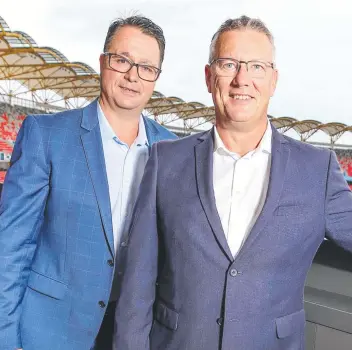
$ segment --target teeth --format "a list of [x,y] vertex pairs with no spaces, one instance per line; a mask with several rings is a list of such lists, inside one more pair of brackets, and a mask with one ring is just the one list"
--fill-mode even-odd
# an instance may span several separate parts
[[241,100],[246,100],[250,99],[250,96],[246,95],[234,95],[232,96],[234,99]]

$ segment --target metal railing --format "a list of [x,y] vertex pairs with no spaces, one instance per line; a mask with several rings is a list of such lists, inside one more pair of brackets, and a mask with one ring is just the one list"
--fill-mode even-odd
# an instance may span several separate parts
[[64,111],[67,109],[62,107],[44,103],[38,102],[32,100],[21,98],[10,96],[4,94],[0,94],[0,102],[3,102],[12,106],[17,106],[27,108],[34,109],[47,112],[57,112]]

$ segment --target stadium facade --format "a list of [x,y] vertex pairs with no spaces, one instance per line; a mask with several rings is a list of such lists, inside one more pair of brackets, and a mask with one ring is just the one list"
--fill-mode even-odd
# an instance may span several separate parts
[[[81,62],[71,62],[60,52],[54,48],[38,46],[34,39],[22,31],[12,31],[4,19],[0,16],[0,182],[3,182],[18,130],[26,115],[58,112],[63,110],[82,107],[98,97],[100,91],[99,74],[86,64]],[[155,91],[144,112],[149,117],[164,125],[180,136],[188,135],[211,128],[214,122],[215,114],[213,106],[206,106],[198,102],[187,102],[177,97],[166,97],[159,92]],[[352,126],[337,122],[323,123],[316,120],[300,120],[290,117],[277,117],[269,116],[273,125],[282,133],[286,133],[305,142],[314,143],[318,146],[334,149],[337,155],[347,181],[352,189],[352,145],[337,144],[343,134],[352,132]],[[324,133],[326,142],[313,142],[313,136],[319,133]]]

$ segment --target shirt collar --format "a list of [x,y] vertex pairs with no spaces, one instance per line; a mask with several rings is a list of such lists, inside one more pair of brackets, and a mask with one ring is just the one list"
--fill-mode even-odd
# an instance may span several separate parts
[[257,148],[258,151],[265,152],[271,154],[272,150],[272,131],[271,124],[268,119],[266,130]]
[[149,144],[146,132],[145,124],[143,116],[141,114],[139,122],[139,129],[137,137],[135,141],[136,144],[145,145],[149,146]]
[[[105,115],[101,107],[99,101],[97,104],[97,111],[101,134],[103,142],[110,140],[113,140],[121,144],[125,145],[125,143],[120,140],[114,132]],[[146,132],[144,120],[142,114],[140,117],[138,134],[134,142],[134,144],[139,145],[149,145],[149,144]]]
[[[253,151],[248,153],[248,155],[260,152],[265,152],[271,154],[272,132],[271,125],[268,119],[266,130],[257,148]],[[214,152],[222,151],[235,158],[236,159],[240,159],[239,155],[235,153],[228,150],[224,144],[217,130],[216,125],[214,128]]]

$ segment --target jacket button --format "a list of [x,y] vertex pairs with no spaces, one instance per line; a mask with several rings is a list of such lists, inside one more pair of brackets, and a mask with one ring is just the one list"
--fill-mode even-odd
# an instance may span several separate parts
[[223,324],[223,318],[218,318],[216,321],[219,326],[222,326]]
[[108,265],[112,267],[114,266],[114,263],[112,259],[108,259],[110,260],[107,260]]
[[98,303],[101,308],[105,308],[106,304],[105,305],[104,301],[99,301],[99,303]]
[[230,274],[232,277],[236,277],[238,273],[239,272],[235,269],[231,269],[230,272]]

